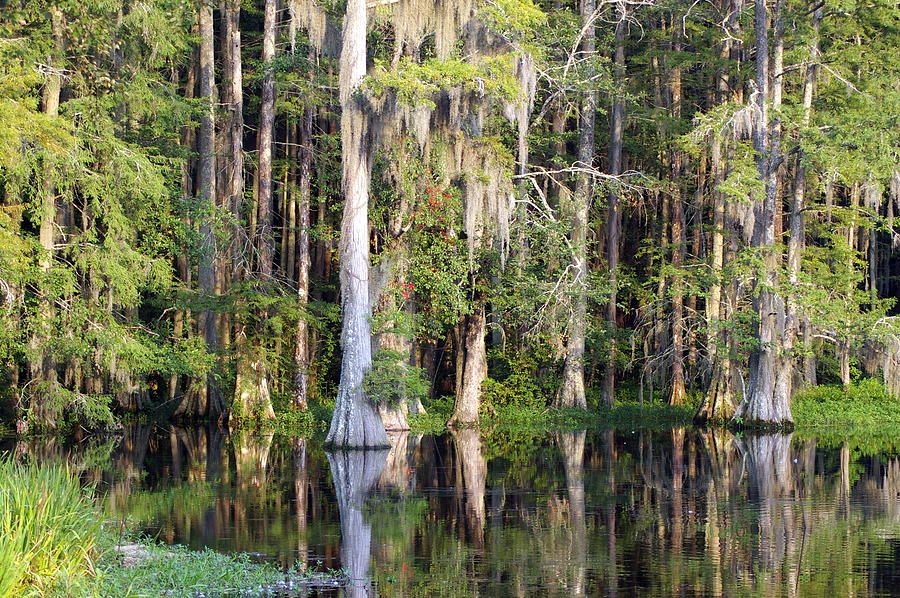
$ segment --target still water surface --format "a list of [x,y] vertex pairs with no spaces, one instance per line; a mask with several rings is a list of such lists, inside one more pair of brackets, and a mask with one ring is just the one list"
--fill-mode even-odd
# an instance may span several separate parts
[[317,568],[345,569],[354,583],[346,589],[306,590],[296,596],[596,596],[623,597],[707,596],[900,597],[900,454],[859,450],[846,443],[778,435],[739,438],[726,431],[675,430],[667,431],[578,432],[532,435],[465,430],[443,436],[393,435],[391,451],[326,453],[317,441],[279,436],[226,435],[216,428],[132,427],[116,443],[60,447],[45,439],[16,449],[43,459],[63,453],[81,464],[85,481],[97,483],[115,516],[127,518],[164,541],[231,552],[249,552],[287,567],[298,561]]

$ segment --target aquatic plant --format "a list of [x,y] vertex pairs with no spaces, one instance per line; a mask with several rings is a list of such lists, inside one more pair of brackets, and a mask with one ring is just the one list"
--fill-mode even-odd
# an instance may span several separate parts
[[40,465],[18,463],[8,458],[0,460],[0,598],[10,598],[24,595],[26,589],[38,594],[59,587],[77,587],[92,573],[97,535],[102,518],[98,510],[73,474],[62,464]]

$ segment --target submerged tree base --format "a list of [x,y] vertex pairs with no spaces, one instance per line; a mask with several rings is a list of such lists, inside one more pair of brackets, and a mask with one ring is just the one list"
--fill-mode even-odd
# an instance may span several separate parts
[[792,432],[795,428],[795,423],[790,420],[775,421],[757,420],[737,420],[733,419],[727,422],[726,427],[736,432],[746,431],[761,432],[774,432],[787,433]]

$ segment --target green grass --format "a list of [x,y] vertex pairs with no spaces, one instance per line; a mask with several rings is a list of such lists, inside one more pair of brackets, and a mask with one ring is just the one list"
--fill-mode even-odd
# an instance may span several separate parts
[[68,593],[74,593],[93,572],[97,536],[102,516],[73,474],[61,465],[24,465],[3,458],[0,462],[0,598],[18,596],[41,595],[55,589]]
[[[559,431],[585,429],[637,429],[681,427],[691,425],[695,408],[691,406],[678,407],[655,401],[641,405],[633,402],[621,403],[612,408],[602,407],[586,410],[571,408],[525,408],[514,405],[501,407],[481,416],[481,427],[527,430],[554,430]],[[410,426],[415,431],[425,433],[441,433],[446,430],[446,423],[452,411],[453,403],[452,398],[446,397],[432,401],[426,414],[410,416]]]
[[128,598],[138,598],[164,595],[177,598],[199,595],[244,594],[262,593],[267,589],[288,587],[292,585],[308,583],[317,576],[339,576],[336,572],[303,572],[292,570],[286,573],[273,564],[256,562],[244,554],[223,554],[209,549],[194,551],[178,546],[169,546],[141,538],[138,542],[147,554],[136,564],[127,568],[122,565],[120,556],[109,546],[97,564],[97,576],[94,591],[95,595]]
[[[875,445],[884,446],[885,439],[900,439],[900,397],[893,397],[878,379],[859,380],[846,389],[839,385],[822,385],[799,391],[793,399],[791,408],[795,421],[795,429],[805,435],[851,437],[861,442],[865,438],[873,439]],[[488,410],[481,417],[480,427],[529,430],[624,429],[659,429],[692,425],[692,420],[699,397],[693,397],[691,404],[681,407],[671,406],[658,399],[640,405],[633,397],[625,395],[613,408],[597,407],[586,410],[563,408],[537,408],[518,405],[503,406]],[[453,397],[443,397],[429,402],[427,414],[411,416],[410,423],[413,430],[425,433],[443,433],[453,408]]]
[[798,434],[805,437],[816,437],[820,443],[837,445],[846,442],[866,452],[898,451],[900,447],[900,397],[893,397],[878,379],[869,378],[858,381],[846,389],[840,385],[823,385],[801,390],[794,397],[791,407]]
[[900,397],[891,396],[879,380],[870,378],[862,380],[845,389],[839,385],[822,385],[799,391],[792,401],[792,411],[797,426],[862,426],[895,424],[900,425]]

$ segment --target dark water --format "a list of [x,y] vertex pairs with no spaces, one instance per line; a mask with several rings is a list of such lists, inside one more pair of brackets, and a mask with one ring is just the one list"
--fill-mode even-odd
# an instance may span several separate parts
[[315,441],[279,436],[225,435],[216,429],[135,427],[114,443],[60,447],[43,440],[16,449],[42,459],[64,453],[80,465],[85,481],[97,483],[113,513],[136,522],[165,541],[229,552],[250,552],[288,567],[298,560],[311,566],[347,570],[355,585],[341,590],[305,590],[312,596],[767,596],[843,597],[900,596],[900,455],[872,450],[862,452],[849,443],[784,436],[736,437],[725,431],[674,430],[662,432],[575,432],[535,435],[467,430],[439,437],[402,434],[394,437],[392,451],[327,454]]

